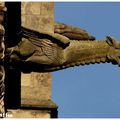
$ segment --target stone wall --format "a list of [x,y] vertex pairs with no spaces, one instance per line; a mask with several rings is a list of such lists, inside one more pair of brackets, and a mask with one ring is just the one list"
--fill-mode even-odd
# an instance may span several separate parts
[[[39,31],[42,31],[53,32],[54,16],[54,3],[38,2],[22,2],[21,6],[22,26]],[[21,81],[22,89],[21,94],[22,99],[33,99],[33,102],[36,99],[42,100],[46,100],[51,99],[51,73],[39,73],[33,72],[30,74],[24,74],[22,73]]]
[[22,2],[22,25],[26,27],[31,28],[38,31],[41,31],[54,32],[54,24],[53,26],[54,22],[54,3],[50,2]]

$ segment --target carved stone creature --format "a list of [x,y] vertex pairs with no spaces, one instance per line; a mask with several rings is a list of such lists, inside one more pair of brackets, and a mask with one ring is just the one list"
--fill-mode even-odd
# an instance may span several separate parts
[[[63,31],[65,32],[64,33],[68,33],[68,32],[72,35],[68,37],[68,34],[63,34],[63,33],[57,34],[62,28],[59,29],[59,24],[55,27],[55,34],[46,33],[34,31],[23,27],[22,26],[22,30],[21,34],[22,40],[17,46],[10,48],[7,49],[8,56],[10,57],[11,64],[16,66],[20,68],[23,72],[40,71],[45,72],[50,71],[54,71],[66,68],[75,66],[91,64],[100,63],[111,62],[111,63],[120,65],[120,42],[116,41],[116,40],[109,36],[104,40],[97,40],[93,41],[93,38],[95,39],[96,38],[92,37],[85,31],[77,28],[78,29],[74,28],[68,30],[67,28],[72,28],[68,26]],[[79,36],[74,36],[77,34]],[[78,40],[73,40],[75,38]],[[80,35],[82,36],[80,38],[79,34]],[[70,33],[75,33],[73,34]],[[83,40],[85,41],[80,41]]]

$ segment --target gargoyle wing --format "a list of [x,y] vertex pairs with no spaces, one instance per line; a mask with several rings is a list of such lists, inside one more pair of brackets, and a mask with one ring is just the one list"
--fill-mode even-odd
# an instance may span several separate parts
[[21,37],[27,38],[27,39],[31,40],[32,39],[36,41],[32,42],[36,45],[40,45],[41,41],[47,39],[54,43],[58,44],[59,46],[64,48],[68,46],[70,42],[70,39],[64,36],[57,33],[53,34],[55,33],[50,33],[39,31],[41,32],[38,32],[34,30],[23,27],[21,27],[21,34],[20,32]]
[[11,62],[13,61],[22,62],[28,62],[42,64],[49,65],[53,63],[54,60],[54,64],[60,64],[59,61],[61,54],[61,49],[64,49],[69,46],[70,41],[69,38],[66,37],[56,33],[57,34],[44,32],[39,32],[23,27],[21,27],[21,32],[18,34],[20,35],[22,39],[18,44],[19,45],[13,46],[15,47],[9,48],[7,49],[7,53],[10,58]]
[[57,22],[57,23],[54,24],[54,32],[62,35],[67,37],[71,40],[79,40],[84,41],[82,40],[88,41],[86,40],[90,41],[95,40],[95,37],[92,36],[87,33],[88,32],[78,27],[75,27],[67,25],[66,24]]

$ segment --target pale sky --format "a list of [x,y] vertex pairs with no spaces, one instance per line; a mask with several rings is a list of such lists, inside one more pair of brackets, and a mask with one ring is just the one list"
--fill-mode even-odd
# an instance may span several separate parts
[[[120,68],[117,66],[110,64],[95,64],[97,65],[82,66],[70,68],[64,70],[58,71],[53,73],[52,96],[52,97],[54,101],[59,107],[58,111],[60,119],[61,118],[68,118],[73,117],[71,118],[92,117],[120,117]],[[87,31],[98,39],[105,39],[106,35],[110,35],[119,40],[120,40],[120,3],[92,3],[94,2],[88,3],[80,2],[76,3],[72,2],[72,3],[68,2],[66,3],[64,2],[60,3],[56,2],[55,5],[55,20],[61,22],[72,25],[81,27],[87,30]]]

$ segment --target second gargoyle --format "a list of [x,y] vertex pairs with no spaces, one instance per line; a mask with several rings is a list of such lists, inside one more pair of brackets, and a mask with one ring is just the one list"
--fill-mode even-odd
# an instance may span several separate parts
[[15,46],[7,49],[7,55],[9,58],[9,64],[17,66],[21,71],[26,72],[38,71],[42,72],[46,72],[60,70],[66,68],[75,66],[92,64],[99,63],[111,62],[111,63],[120,65],[120,42],[116,41],[116,40],[109,36],[106,37],[105,40],[96,40],[94,36],[89,35],[86,31],[80,28],[75,27],[66,25],[61,23],[55,23],[54,28],[54,34],[52,34],[45,32],[38,32],[21,26],[21,30],[20,34],[21,40],[18,45]]

